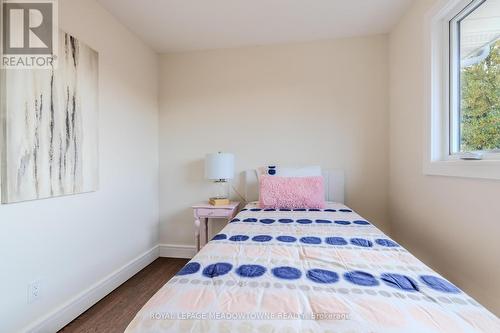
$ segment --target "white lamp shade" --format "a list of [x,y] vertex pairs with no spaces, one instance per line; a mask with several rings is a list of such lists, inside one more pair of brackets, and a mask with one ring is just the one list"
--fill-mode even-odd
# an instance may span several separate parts
[[234,175],[234,155],[229,153],[222,153],[218,152],[220,153],[207,154],[205,161],[205,178],[212,180],[222,180],[233,179]]

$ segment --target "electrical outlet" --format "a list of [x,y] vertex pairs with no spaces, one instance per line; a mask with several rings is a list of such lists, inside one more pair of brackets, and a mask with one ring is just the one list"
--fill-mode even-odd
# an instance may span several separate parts
[[28,284],[28,303],[30,304],[38,300],[41,296],[41,280],[35,280]]

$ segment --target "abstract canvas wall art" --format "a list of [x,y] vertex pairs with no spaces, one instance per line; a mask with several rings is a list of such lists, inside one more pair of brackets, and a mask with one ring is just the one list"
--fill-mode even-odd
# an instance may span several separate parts
[[1,203],[8,203],[95,191],[98,186],[98,53],[74,37],[60,31],[59,36],[59,45],[58,64],[55,69],[5,70],[3,74],[2,101],[1,113],[2,117],[0,144],[1,154]]

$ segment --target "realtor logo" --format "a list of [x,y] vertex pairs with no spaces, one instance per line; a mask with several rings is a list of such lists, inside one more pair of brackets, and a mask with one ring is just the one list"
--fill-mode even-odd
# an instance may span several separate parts
[[57,44],[57,26],[54,22],[57,20],[56,3],[52,0],[2,0],[2,67],[7,68],[51,68],[54,64],[55,45]]

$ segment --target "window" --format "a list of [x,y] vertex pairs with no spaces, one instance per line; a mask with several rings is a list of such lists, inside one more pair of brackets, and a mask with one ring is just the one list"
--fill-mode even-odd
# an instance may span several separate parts
[[474,152],[483,151],[496,152],[500,151],[500,0],[481,0],[473,1],[461,11],[451,20],[449,29],[450,43],[449,61],[450,67],[450,125],[449,150],[451,155],[467,152]]
[[500,0],[449,0],[440,2],[427,14],[425,24],[427,29],[425,55],[428,75],[426,79],[428,112],[426,116],[427,124],[424,169],[424,174],[496,179],[500,179]]

